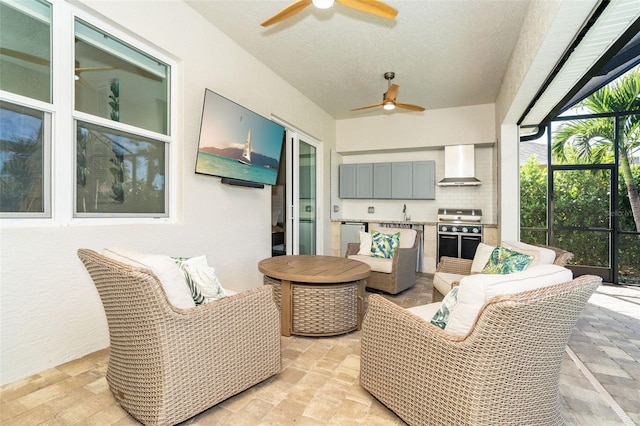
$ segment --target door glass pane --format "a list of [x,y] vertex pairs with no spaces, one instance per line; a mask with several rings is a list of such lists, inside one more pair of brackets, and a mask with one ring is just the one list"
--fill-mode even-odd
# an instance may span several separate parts
[[31,98],[46,102],[52,102],[51,89],[51,7],[49,3],[43,1],[33,0],[28,2],[20,0],[16,1],[0,0],[0,89]]
[[316,254],[316,148],[304,142],[300,141],[299,146],[299,162],[298,170],[299,192],[299,254]]
[[96,216],[96,214],[114,216],[121,214],[148,214],[153,217],[166,216],[165,197],[165,167],[166,147],[165,143],[94,125],[78,122],[77,126],[76,203],[77,216]]
[[547,138],[545,133],[540,139],[520,143],[521,158],[520,169],[520,214],[521,240],[530,243],[547,244],[547,188],[548,184],[547,173]]
[[616,215],[621,233],[619,239],[618,262],[619,266],[619,282],[626,284],[640,284],[640,197],[638,193],[640,186],[640,115],[634,114],[620,117],[619,133],[620,137],[619,156],[619,180],[618,195],[619,203]]
[[610,170],[581,169],[579,170],[555,170],[553,176],[554,181],[553,196],[553,216],[554,238],[552,245],[568,250],[574,253],[573,263],[578,265],[595,266],[610,266],[610,230],[611,226],[610,203],[611,174]]
[[75,22],[75,110],[128,124],[163,134],[169,134],[169,66],[93,27],[79,20]]
[[45,135],[49,134],[45,118],[45,113],[28,108],[19,106],[4,102],[0,102],[0,213],[22,213],[18,216],[24,216],[24,213],[45,213],[45,204],[44,200],[48,178],[45,174]]

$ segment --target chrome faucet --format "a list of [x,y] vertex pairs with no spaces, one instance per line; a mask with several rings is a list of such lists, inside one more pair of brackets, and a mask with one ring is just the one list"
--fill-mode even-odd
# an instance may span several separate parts
[[404,203],[402,212],[403,214],[403,221],[406,221],[407,220],[406,209],[406,203],[405,205]]

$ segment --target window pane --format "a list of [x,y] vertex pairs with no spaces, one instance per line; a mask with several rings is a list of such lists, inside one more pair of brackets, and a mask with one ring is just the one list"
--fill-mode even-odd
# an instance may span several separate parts
[[554,227],[569,227],[611,229],[610,204],[611,195],[610,190],[611,174],[609,170],[555,170],[553,176],[554,181],[553,196],[554,207],[553,214],[553,221]]
[[552,158],[553,164],[614,164],[614,152],[613,148],[615,121],[613,117],[600,117],[556,122],[552,123]]
[[77,122],[76,209],[77,216],[112,216],[138,214],[153,216],[167,216],[165,204],[165,163],[167,145],[165,143],[86,123]]
[[619,282],[626,284],[640,284],[640,235],[632,235],[624,234],[620,236],[619,261]]
[[606,232],[579,230],[570,231],[568,230],[555,231],[554,240],[554,246],[567,250],[573,253],[575,257],[568,263],[576,265],[601,267],[606,268],[610,268],[610,255],[611,249],[610,234]]
[[23,213],[16,216],[28,216],[24,213],[45,213],[45,207],[44,198],[45,194],[44,149],[44,135],[49,133],[45,127],[45,113],[5,102],[0,102],[0,213]]
[[619,201],[618,210],[616,213],[619,223],[619,227],[621,231],[635,232],[640,232],[640,197],[639,193],[640,185],[640,115],[637,114],[620,117],[619,124],[620,129],[619,164],[619,189],[618,187]]
[[28,2],[17,0],[0,0],[0,89],[6,91],[46,102],[51,102],[51,6],[46,2],[34,0]]
[[169,66],[108,35],[77,19],[75,25],[75,110],[164,134],[169,134]]

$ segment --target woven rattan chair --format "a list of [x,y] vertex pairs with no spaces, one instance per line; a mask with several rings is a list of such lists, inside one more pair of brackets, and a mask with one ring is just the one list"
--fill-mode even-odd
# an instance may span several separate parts
[[[470,275],[473,261],[472,259],[455,258],[442,255],[436,269],[436,273],[440,272],[464,275]],[[565,266],[573,257],[573,253],[559,248],[546,245],[532,244],[533,245],[553,250],[556,254],[554,264],[561,266]],[[434,287],[432,291],[432,302],[443,301],[444,295],[439,290]],[[452,287],[460,284],[459,281],[452,282]]]
[[117,262],[87,249],[79,249],[78,254],[98,289],[108,321],[110,340],[110,355],[106,377],[112,392],[119,404],[132,416],[145,425],[172,425],[183,421],[279,372],[281,365],[279,312],[273,300],[271,288],[266,286],[239,293],[217,301],[186,310],[174,308],[170,305],[158,279],[152,272]]
[[[385,293],[396,294],[416,285],[416,266],[420,240],[421,238],[421,230],[415,230],[416,234],[414,243],[412,247],[396,249],[392,261],[392,269],[391,273],[376,272],[372,270],[366,281],[366,287],[387,292]],[[347,258],[352,255],[356,255],[360,249],[360,243],[348,243],[345,255]]]
[[569,282],[512,295],[498,296],[488,301],[482,309],[475,324],[466,336],[454,336],[378,295],[371,295],[362,330],[361,367],[360,383],[370,393],[410,425],[561,425],[563,421],[559,408],[559,372],[568,338],[589,297],[601,283],[601,277],[583,276]]

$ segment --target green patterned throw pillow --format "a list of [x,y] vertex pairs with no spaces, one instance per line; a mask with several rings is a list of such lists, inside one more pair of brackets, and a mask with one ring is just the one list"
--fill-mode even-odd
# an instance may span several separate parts
[[400,240],[400,232],[393,234],[385,234],[374,229],[371,233],[372,237],[371,254],[372,257],[385,258],[392,258],[396,250],[399,246]]
[[431,323],[437,326],[442,329],[445,329],[449,319],[450,315],[454,308],[457,303],[457,298],[459,287],[455,285],[447,294],[441,303],[440,307],[431,320]]
[[524,270],[528,264],[532,261],[533,256],[525,254],[503,247],[499,245],[492,252],[487,263],[481,273],[490,274],[508,274]]

